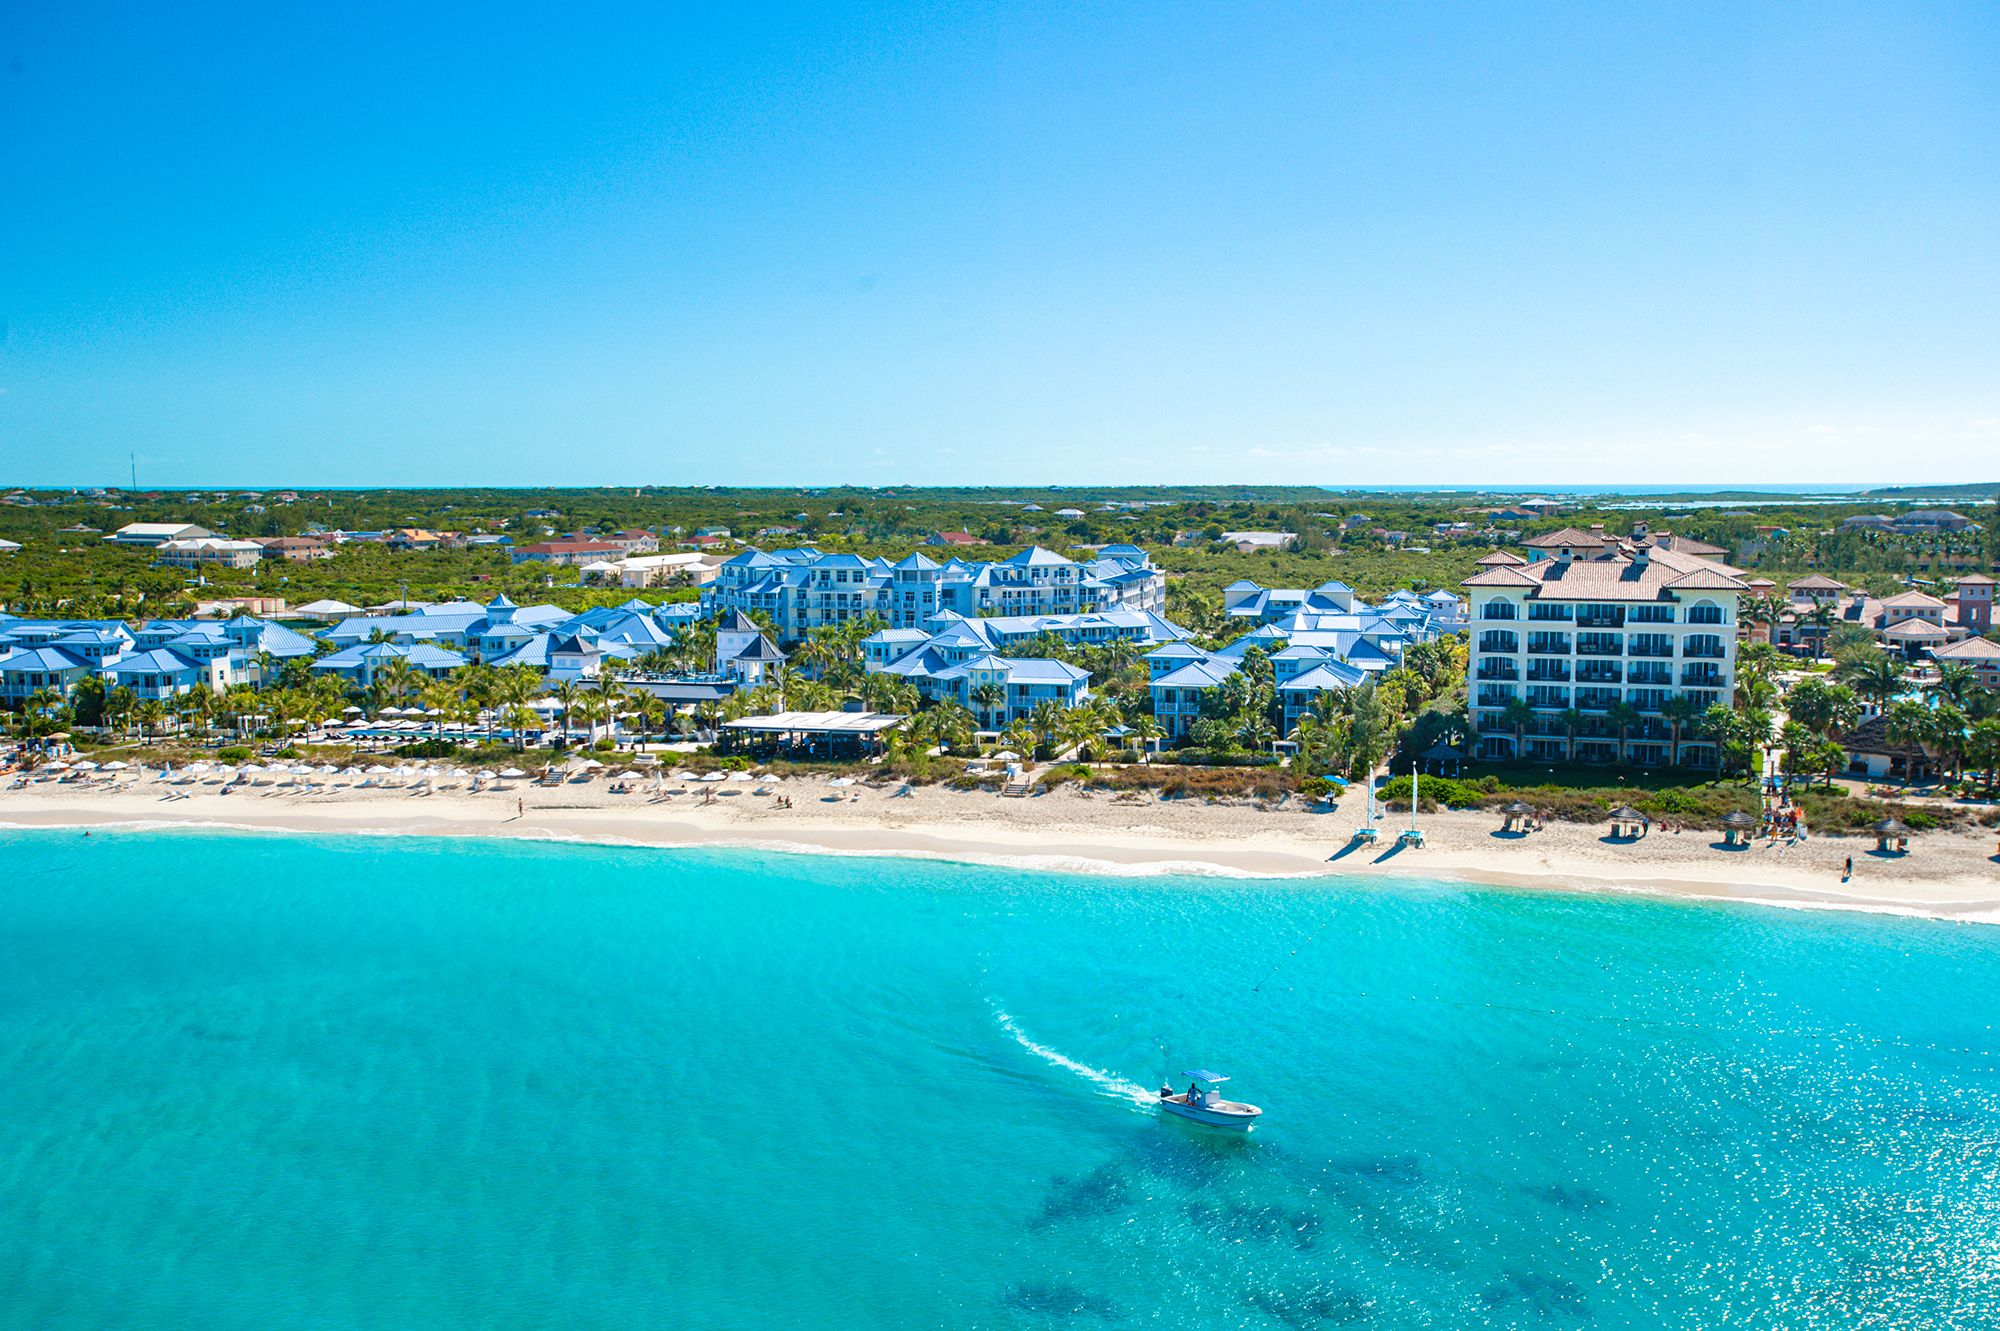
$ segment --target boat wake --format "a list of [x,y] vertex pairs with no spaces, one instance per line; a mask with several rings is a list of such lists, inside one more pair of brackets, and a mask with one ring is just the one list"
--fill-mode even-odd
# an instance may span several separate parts
[[1025,1033],[1010,1014],[996,1006],[993,1011],[1000,1027],[1024,1049],[1050,1065],[1072,1073],[1091,1083],[1101,1094],[1138,1105],[1151,1106],[1158,1100],[1155,1092],[1126,1079],[1078,1061],[1034,1040]]

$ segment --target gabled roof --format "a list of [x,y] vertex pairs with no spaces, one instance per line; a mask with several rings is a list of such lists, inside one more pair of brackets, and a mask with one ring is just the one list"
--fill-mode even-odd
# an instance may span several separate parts
[[1910,618],[1898,622],[1883,630],[1884,636],[1891,639],[1910,641],[1948,638],[1948,632],[1941,627],[1922,619]]
[[108,667],[107,673],[118,676],[144,674],[178,674],[199,673],[200,669],[196,664],[174,652],[162,648],[129,654]]
[[1912,589],[1884,599],[1881,603],[1885,608],[1902,608],[1945,609],[1945,602],[1924,592]]
[[1152,687],[1208,688],[1217,686],[1236,671],[1237,663],[1230,659],[1206,658],[1191,663],[1160,677],[1152,682]]
[[15,671],[62,672],[89,668],[87,663],[67,652],[53,647],[23,647],[0,653],[0,670]]
[[1061,555],[1038,546],[1032,546],[1002,561],[1003,565],[1015,567],[1067,565],[1073,562]]
[[1354,687],[1367,679],[1369,673],[1345,662],[1329,661],[1278,685],[1279,692],[1317,692]]
[[920,552],[913,552],[892,566],[897,570],[928,571],[935,571],[941,566]]
[[2000,645],[1988,639],[1975,637],[1965,639],[1957,643],[1932,649],[1931,655],[1934,659],[1965,663],[1992,662],[2000,663]]
[[1532,587],[1538,585],[1539,579],[1522,571],[1518,566],[1524,561],[1516,561],[1516,565],[1496,565],[1465,579],[1462,585],[1469,587]]
[[1607,538],[1604,533],[1592,533],[1572,527],[1567,527],[1557,531],[1528,539],[1522,543],[1530,548],[1545,549],[1582,546],[1601,546]]
[[1746,591],[1745,584],[1730,575],[1711,569],[1697,569],[1673,579],[1665,584],[1670,589],[1677,591],[1715,590],[1722,591]]

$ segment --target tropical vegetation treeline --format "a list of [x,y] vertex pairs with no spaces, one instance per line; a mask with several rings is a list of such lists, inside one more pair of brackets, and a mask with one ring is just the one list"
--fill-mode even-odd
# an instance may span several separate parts
[[[1214,627],[1220,616],[1220,589],[1241,577],[1276,586],[1311,586],[1334,578],[1371,597],[1399,587],[1454,587],[1496,541],[1595,521],[1622,533],[1639,521],[1723,546],[1733,561],[1778,580],[1814,569],[1881,592],[1903,575],[1938,576],[2000,558],[2000,508],[1978,506],[1984,530],[1923,537],[1838,529],[1842,517],[1875,510],[1869,503],[1727,508],[1660,500],[1657,507],[1610,508],[1608,497],[1545,519],[1490,521],[1505,498],[1452,494],[1355,494],[1301,487],[1112,487],[1085,491],[1038,489],[771,490],[637,488],[312,491],[287,504],[268,494],[223,497],[38,495],[34,506],[0,505],[0,536],[24,547],[0,561],[0,603],[16,613],[131,616],[172,613],[202,599],[233,595],[283,596],[294,605],[328,597],[358,603],[507,594],[582,609],[621,594],[579,586],[576,570],[512,562],[501,549],[395,551],[370,542],[341,545],[332,559],[305,563],[268,560],[249,570],[209,568],[198,574],[152,567],[150,552],[108,546],[99,533],[133,521],[187,521],[237,536],[294,535],[313,523],[341,530],[428,529],[503,533],[522,543],[572,531],[647,528],[668,534],[726,527],[735,538],[771,546],[810,541],[825,549],[897,557],[939,531],[966,532],[987,545],[964,553],[983,557],[1035,542],[1058,549],[1126,541],[1144,546],[1170,575],[1171,611],[1196,627]],[[1243,554],[1212,539],[1230,531],[1288,531],[1297,539],[1288,547]],[[1440,533],[1436,526],[1463,522],[1471,530]]]

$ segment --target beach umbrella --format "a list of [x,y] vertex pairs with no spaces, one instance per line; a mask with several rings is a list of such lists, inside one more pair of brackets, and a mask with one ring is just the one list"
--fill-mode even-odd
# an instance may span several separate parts
[[93,771],[98,770],[99,765],[93,761],[87,760],[82,760],[71,764],[74,770],[85,771]]
[[708,783],[725,781],[727,774],[717,771],[705,773],[693,779]]
[[1885,835],[1898,836],[1910,833],[1911,829],[1906,825],[1894,817],[1886,817],[1872,825],[1870,830],[1877,835]]
[[130,765],[122,760],[113,760],[103,765],[104,770],[126,770]]
[[1018,761],[1020,757],[1019,753],[1009,750],[1004,750],[993,755],[996,761]]
[[1534,810],[1532,806],[1521,800],[1517,800],[1510,803],[1503,808],[1502,813],[1517,816],[1532,814]]
[[749,772],[735,772],[730,774],[727,779],[733,782],[747,782],[752,781],[755,779]]
[[499,771],[498,776],[504,779],[517,779],[525,777],[527,775],[523,770],[516,768],[510,767]]
[[386,766],[377,764],[369,766],[365,770],[366,774],[375,775],[385,774],[393,770]]
[[1624,805],[1611,811],[1609,817],[1611,821],[1621,823],[1630,822],[1645,823],[1650,821],[1648,816],[1629,805]]
[[1732,810],[1719,820],[1722,826],[1733,828],[1753,827],[1757,825],[1757,818],[1739,810]]
[[832,778],[826,783],[830,786],[843,787],[855,784],[854,778],[842,776]]

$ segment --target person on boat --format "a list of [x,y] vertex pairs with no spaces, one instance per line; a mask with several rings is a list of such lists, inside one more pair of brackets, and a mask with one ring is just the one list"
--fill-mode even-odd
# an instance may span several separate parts
[[1191,1082],[1186,1095],[1186,1102],[1190,1105],[1200,1104],[1200,1089],[1198,1083]]

